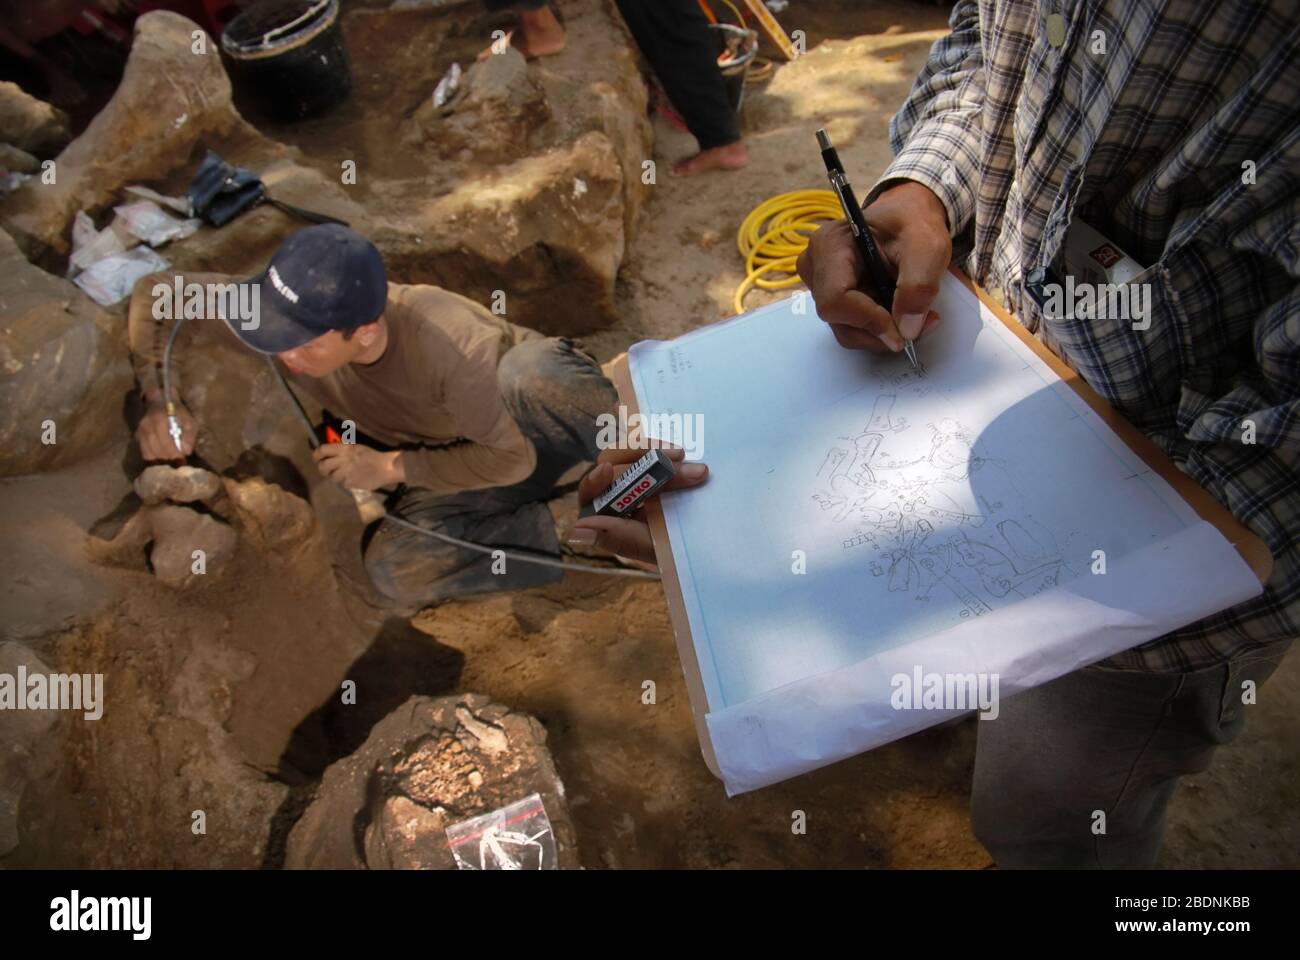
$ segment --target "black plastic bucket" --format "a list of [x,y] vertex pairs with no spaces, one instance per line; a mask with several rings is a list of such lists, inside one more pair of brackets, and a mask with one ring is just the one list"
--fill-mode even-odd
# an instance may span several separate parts
[[338,0],[260,0],[231,21],[222,33],[221,45],[230,62],[235,82],[254,99],[264,113],[277,120],[290,121],[325,113],[346,98],[351,90],[351,76],[340,29]]

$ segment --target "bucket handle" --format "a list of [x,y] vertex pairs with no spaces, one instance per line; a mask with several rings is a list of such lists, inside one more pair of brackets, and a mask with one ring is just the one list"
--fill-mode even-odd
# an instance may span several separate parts
[[330,4],[333,0],[320,0],[294,20],[282,26],[269,31],[262,36],[262,46],[267,46],[272,37],[282,34],[313,18],[324,8]]

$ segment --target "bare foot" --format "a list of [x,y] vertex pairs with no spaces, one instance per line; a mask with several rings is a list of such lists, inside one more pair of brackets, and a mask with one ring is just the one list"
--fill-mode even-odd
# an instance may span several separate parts
[[511,31],[478,54],[477,59],[481,61],[494,54],[504,52],[507,45],[515,47],[527,60],[555,54],[564,49],[566,42],[566,35],[563,27],[548,7],[538,11],[520,11],[519,28]]
[[748,152],[742,140],[732,143],[702,151],[684,160],[678,162],[672,167],[675,173],[682,176],[690,176],[713,170],[738,170],[748,165]]

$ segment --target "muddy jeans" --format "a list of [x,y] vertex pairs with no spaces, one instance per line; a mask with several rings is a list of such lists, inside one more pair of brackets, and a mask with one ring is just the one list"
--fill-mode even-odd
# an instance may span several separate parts
[[[447,495],[414,488],[402,489],[388,505],[389,512],[420,526],[478,543],[506,548],[520,548],[557,555],[559,545],[552,516],[545,503],[559,478],[575,464],[596,459],[597,416],[615,409],[618,395],[595,361],[567,338],[526,340],[507,351],[498,366],[498,384],[505,406],[536,450],[537,464],[531,476],[517,484]],[[559,581],[562,570],[507,558],[504,573],[493,574],[491,557],[414,532],[384,520],[374,529],[364,547],[364,564],[378,592],[399,605],[416,606],[452,597],[538,586]]]
[[[1083,868],[1148,867],[1154,865],[1165,831],[1167,806],[1180,776],[1206,771],[1217,747],[1236,738],[1253,706],[1243,703],[1243,683],[1251,680],[1257,688],[1275,669],[1292,642],[1285,641],[1204,670],[1181,674],[1160,674],[1085,668],[1006,700],[996,720],[979,720],[972,802],[972,823],[975,833],[1001,867],[1060,867]],[[1102,822],[1096,811],[1104,813],[1104,833],[1095,832]]]

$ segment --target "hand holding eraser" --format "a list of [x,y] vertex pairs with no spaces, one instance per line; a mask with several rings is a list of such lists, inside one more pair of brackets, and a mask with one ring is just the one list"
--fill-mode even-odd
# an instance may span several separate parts
[[673,463],[661,449],[652,449],[628,468],[606,491],[595,498],[592,503],[593,511],[599,515],[621,517],[631,514],[673,478],[675,472]]

